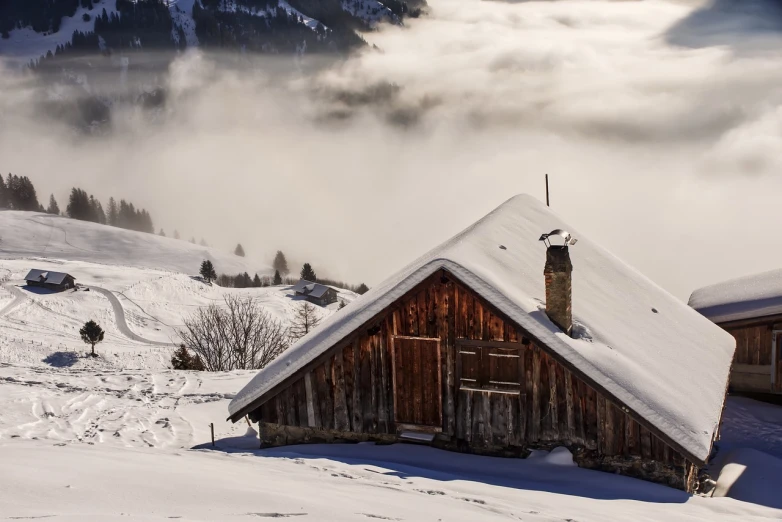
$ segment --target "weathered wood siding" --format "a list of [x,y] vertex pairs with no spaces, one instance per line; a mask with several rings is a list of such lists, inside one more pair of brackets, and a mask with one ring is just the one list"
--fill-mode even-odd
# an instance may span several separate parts
[[[729,324],[721,326],[736,339],[736,350],[731,371],[730,384],[731,390],[737,392],[758,392],[762,393],[777,392],[782,392],[782,364],[779,343],[775,346],[773,334],[774,330],[782,330],[782,323],[760,319],[756,321],[743,321],[734,327]],[[772,384],[772,373],[775,378]],[[778,351],[774,358],[774,350]]]
[[[678,475],[671,485],[687,488],[694,468],[681,455],[558,361],[474,293],[445,273],[429,279],[347,340],[347,344],[333,348],[315,366],[300,374],[250,416],[270,424],[367,434],[396,435],[398,424],[435,425],[444,446],[478,453],[525,456],[529,449],[567,445],[575,454],[580,465],[643,476],[642,462],[654,461]],[[422,382],[439,384],[439,398],[430,390],[411,400],[406,390],[421,386]],[[415,350],[437,348],[439,357],[414,358]],[[424,407],[425,402],[440,401],[438,417]]]
[[730,328],[726,330],[736,339],[736,351],[734,355],[734,364],[758,365],[767,366],[771,365],[772,357],[772,338],[773,324],[763,324],[761,325],[748,326],[737,328]]

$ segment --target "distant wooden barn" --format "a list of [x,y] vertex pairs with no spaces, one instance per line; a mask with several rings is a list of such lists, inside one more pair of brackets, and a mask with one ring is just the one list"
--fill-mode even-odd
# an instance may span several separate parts
[[311,302],[323,306],[333,303],[337,301],[337,292],[331,287],[321,284],[302,279],[292,287],[295,295],[304,297]]
[[730,390],[738,392],[782,394],[782,269],[723,282],[696,290],[690,297],[690,305],[732,335],[736,341],[736,350],[730,376]]
[[[414,441],[447,449],[480,454],[524,457],[532,450],[567,446],[579,466],[639,477],[691,491],[697,486],[698,470],[707,463],[719,429],[735,342],[725,332],[604,250],[579,235],[572,263],[568,226],[535,199],[519,195],[336,313],[265,368],[230,403],[229,414],[234,423],[246,415],[258,424],[263,445],[340,441]],[[549,240],[562,236],[565,245],[550,245]]]
[[66,290],[75,287],[75,278],[69,274],[51,271],[32,269],[25,278],[26,284],[30,286],[40,287],[58,291]]

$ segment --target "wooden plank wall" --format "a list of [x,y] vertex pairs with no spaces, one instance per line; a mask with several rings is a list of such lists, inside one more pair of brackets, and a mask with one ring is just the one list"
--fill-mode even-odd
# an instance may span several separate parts
[[[562,444],[581,447],[605,456],[635,456],[680,466],[685,466],[684,458],[652,433],[562,365],[543,349],[531,343],[515,325],[507,321],[481,298],[446,274],[439,274],[423,283],[363,330],[358,331],[346,346],[334,349],[317,367],[291,380],[291,384],[253,413],[253,417],[270,423],[365,433],[395,434],[393,394],[392,339],[394,335],[441,339],[442,434],[476,449],[494,450],[545,447]],[[464,343],[478,345],[481,341],[497,346],[507,343],[519,349],[520,358],[507,358],[519,366],[519,393],[461,390],[458,372],[458,346]]]
[[734,355],[734,364],[763,365],[772,365],[772,359],[771,355],[772,345],[772,336],[773,324],[763,324],[761,325],[747,326],[739,328],[730,328],[726,330],[736,339],[736,351]]

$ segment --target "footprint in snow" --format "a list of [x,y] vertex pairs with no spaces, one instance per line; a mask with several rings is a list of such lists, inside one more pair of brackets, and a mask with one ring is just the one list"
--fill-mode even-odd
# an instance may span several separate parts
[[283,518],[301,516],[306,516],[308,513],[246,513],[243,515],[250,516],[266,518]]
[[446,493],[441,491],[435,490],[428,490],[416,489],[415,491],[422,493],[424,493],[430,495],[436,495],[440,496],[441,495],[445,495]]
[[341,477],[351,479],[355,479],[356,477],[350,475],[345,473],[332,473],[331,476],[336,477]]

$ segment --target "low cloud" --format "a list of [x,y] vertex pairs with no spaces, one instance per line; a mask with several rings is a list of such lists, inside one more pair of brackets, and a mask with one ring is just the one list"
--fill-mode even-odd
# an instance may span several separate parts
[[[782,126],[782,34],[764,29],[763,38],[756,38],[757,20],[777,8],[759,3],[736,19],[730,10],[712,9],[705,22],[697,13],[714,6],[710,2],[652,0],[643,2],[577,1],[518,3],[434,0],[428,16],[366,35],[377,48],[335,63],[319,57],[231,58],[188,52],[138,85],[165,85],[165,95],[152,110],[124,102],[135,97],[120,88],[120,71],[111,65],[87,79],[95,95],[113,99],[111,124],[86,135],[40,107],[60,107],[79,97],[84,88],[43,85],[23,74],[0,73],[0,171],[31,176],[44,201],[52,191],[62,204],[69,187],[81,186],[102,199],[125,197],[150,210],[158,227],[194,235],[228,250],[241,241],[250,256],[268,259],[280,248],[298,262],[309,261],[323,275],[373,284],[519,191],[543,196],[543,174],[551,174],[553,208],[570,222],[683,299],[695,286],[776,266],[782,248],[769,241],[778,220]],[[688,45],[673,34],[688,26],[703,33],[709,27],[729,27],[734,39],[753,38],[752,52],[703,38]]]

